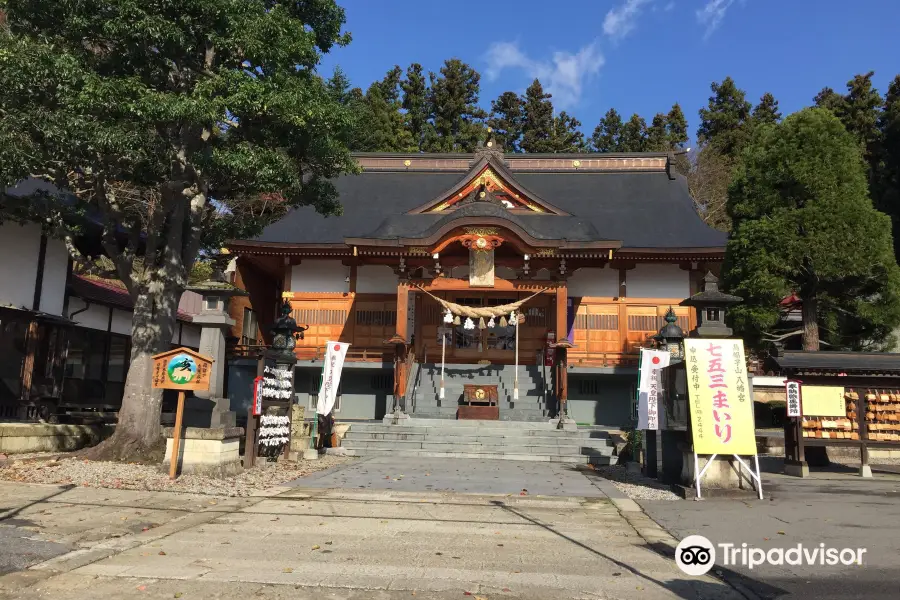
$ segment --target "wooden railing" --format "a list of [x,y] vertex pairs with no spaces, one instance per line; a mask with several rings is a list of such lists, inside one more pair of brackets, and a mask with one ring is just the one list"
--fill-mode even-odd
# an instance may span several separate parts
[[[351,345],[347,353],[346,360],[353,362],[391,362],[393,355],[393,348],[385,347],[368,348],[366,347],[355,347]],[[316,361],[323,360],[325,355],[325,348],[321,346],[311,347],[302,347],[295,348],[295,356],[300,360],[307,360]]]

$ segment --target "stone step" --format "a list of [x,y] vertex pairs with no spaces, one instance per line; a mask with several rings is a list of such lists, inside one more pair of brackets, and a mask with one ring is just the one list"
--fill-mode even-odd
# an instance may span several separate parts
[[[361,428],[353,425],[345,437],[353,438],[374,435],[397,436],[393,439],[403,439],[399,436],[419,435],[430,438],[449,438],[456,439],[473,438],[496,439],[521,439],[546,438],[550,439],[609,440],[609,434],[604,431],[568,431],[552,429],[507,429],[499,426],[495,427],[411,427],[388,425],[384,425]],[[504,423],[499,420],[492,423]]]
[[345,440],[341,443],[343,448],[358,450],[364,449],[403,450],[417,449],[446,452],[491,452],[525,454],[611,456],[613,452],[613,447],[601,447],[585,446],[577,444],[559,445],[504,445],[475,443],[416,441],[369,440]]
[[405,458],[467,458],[483,460],[504,460],[538,462],[550,462],[568,464],[583,464],[608,465],[613,463],[613,457],[607,456],[569,455],[550,455],[516,454],[497,452],[446,452],[423,450],[347,449],[348,455],[355,456],[387,456]]
[[495,436],[473,435],[428,434],[418,433],[414,434],[396,433],[357,433],[349,432],[343,437],[344,442],[353,441],[381,441],[388,442],[401,441],[447,443],[476,443],[501,446],[508,445],[541,445],[556,446],[577,444],[594,447],[613,447],[611,440],[607,438],[594,438],[574,436]]

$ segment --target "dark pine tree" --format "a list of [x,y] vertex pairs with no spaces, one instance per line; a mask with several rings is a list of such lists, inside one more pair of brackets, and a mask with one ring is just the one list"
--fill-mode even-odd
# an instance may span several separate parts
[[668,139],[667,132],[667,116],[662,113],[657,113],[654,117],[650,125],[647,129],[647,135],[645,149],[652,152],[665,152],[671,149]]
[[832,111],[834,114],[839,116],[843,111],[844,97],[831,88],[826,86],[813,98],[815,106],[821,108]]
[[666,124],[667,140],[670,148],[675,149],[682,149],[688,141],[688,124],[684,114],[679,104],[675,102],[666,117]]
[[844,98],[843,109],[838,115],[845,127],[855,138],[859,144],[864,158],[869,166],[871,175],[875,167],[879,137],[878,121],[883,103],[881,96],[872,84],[873,70],[865,74],[858,74],[847,83],[847,93]]
[[553,119],[553,126],[551,138],[551,143],[552,151],[558,153],[573,153],[584,152],[586,148],[585,144],[584,135],[580,130],[581,124],[578,120],[563,111]]
[[620,142],[622,152],[642,152],[646,151],[647,145],[647,127],[644,119],[635,113],[631,117],[623,126]]
[[747,137],[747,132],[744,126],[750,116],[751,104],[745,99],[745,92],[737,87],[732,77],[727,77],[720,83],[712,82],[711,87],[713,94],[709,97],[708,106],[699,111],[701,122],[697,132],[698,141],[703,145],[710,144],[714,146],[719,153],[731,159],[737,158]]
[[520,96],[510,90],[501,94],[491,105],[491,115],[486,124],[493,129],[500,148],[507,152],[522,152],[521,146],[523,131],[525,102]]
[[407,69],[405,78],[400,84],[403,93],[402,102],[402,107],[406,112],[405,119],[407,128],[418,150],[423,149],[426,128],[428,124],[429,111],[428,111],[426,79],[421,64],[413,63]]
[[431,119],[435,134],[431,136],[426,135],[426,146],[428,151],[447,152],[473,152],[479,141],[483,138],[484,120],[487,115],[478,105],[480,86],[480,75],[470,66],[458,59],[454,58],[446,61],[440,70],[440,74],[429,73],[430,85],[428,96]]
[[535,79],[526,91],[524,110],[523,137],[521,147],[523,151],[533,153],[548,153],[554,151],[551,140],[554,128],[553,109],[551,100],[552,95],[545,92],[539,80]]
[[591,143],[594,150],[598,152],[621,152],[621,137],[623,125],[621,116],[614,108],[610,108],[596,127],[591,137]]
[[759,102],[752,112],[752,121],[756,124],[773,124],[779,122],[781,118],[781,114],[778,109],[778,102],[771,93],[766,92],[761,98]]
[[883,109],[879,118],[879,131],[880,139],[878,164],[873,191],[873,197],[876,208],[890,215],[893,225],[895,255],[900,256],[900,74],[891,81],[886,94]]

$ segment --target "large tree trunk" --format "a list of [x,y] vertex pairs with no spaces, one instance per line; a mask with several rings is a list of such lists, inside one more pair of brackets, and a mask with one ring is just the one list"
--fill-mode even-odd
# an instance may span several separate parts
[[111,460],[161,460],[164,449],[160,423],[162,404],[162,390],[151,390],[152,356],[170,349],[180,292],[176,287],[153,282],[141,292],[135,302],[132,324],[132,352],[116,429],[113,436],[96,447],[85,452],[88,458]]
[[814,293],[807,293],[802,299],[802,346],[804,351],[818,351],[820,347],[819,331],[817,321],[817,300]]

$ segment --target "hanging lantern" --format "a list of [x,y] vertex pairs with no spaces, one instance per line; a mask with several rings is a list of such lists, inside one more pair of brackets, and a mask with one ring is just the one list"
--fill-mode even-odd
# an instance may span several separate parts
[[453,322],[453,316],[450,310],[448,309],[445,314],[443,319],[444,323],[449,324]]
[[468,330],[472,330],[476,327],[472,319],[467,317],[467,318],[464,325],[464,329]]
[[479,329],[483,330],[484,329],[486,328],[485,320],[482,316],[479,320]]
[[507,327],[507,321],[505,316],[501,316],[500,318],[500,322],[499,323],[501,328],[503,328]]
[[490,328],[494,328],[496,325],[494,317],[492,316],[489,320],[487,324],[488,327]]
[[453,320],[453,324],[457,326],[458,326],[461,324],[461,320],[459,316],[455,316]]

